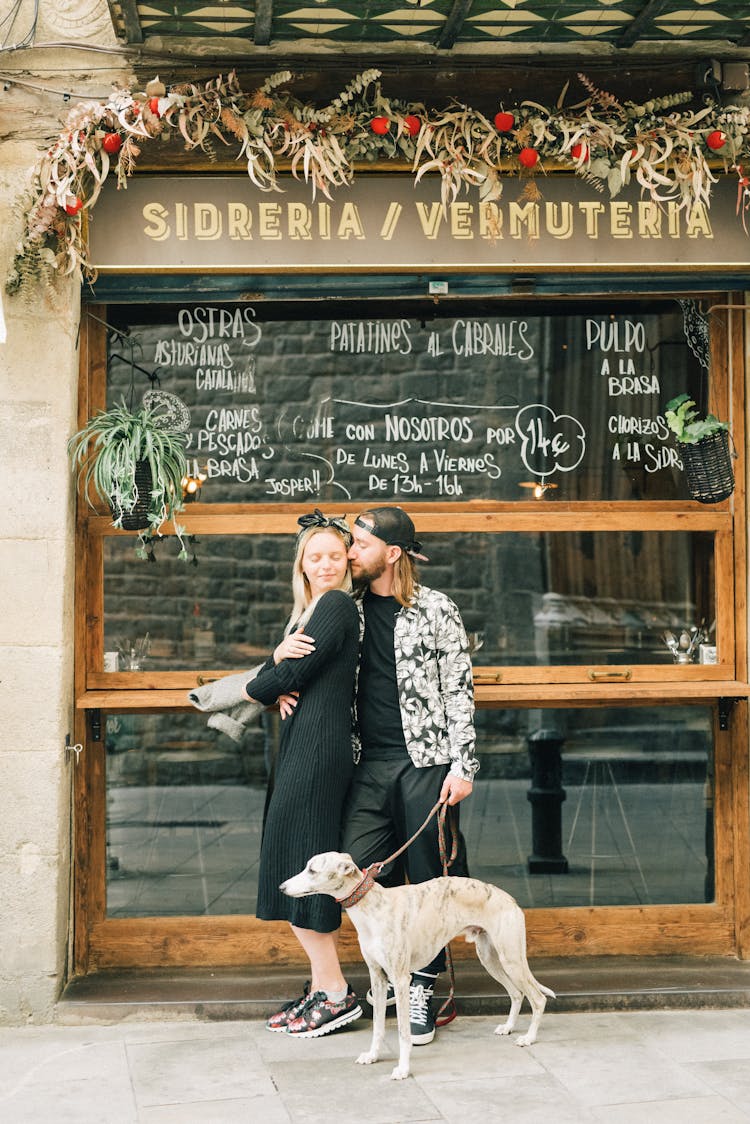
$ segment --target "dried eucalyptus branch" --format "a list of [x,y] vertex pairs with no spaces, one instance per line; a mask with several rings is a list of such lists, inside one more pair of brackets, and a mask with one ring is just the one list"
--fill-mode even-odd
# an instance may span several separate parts
[[368,69],[356,76],[324,107],[302,102],[289,88],[294,75],[286,69],[272,74],[255,91],[243,91],[234,72],[203,83],[182,83],[167,89],[157,77],[140,93],[119,89],[104,104],[88,100],[73,107],[57,140],[38,162],[22,205],[23,231],[5,288],[11,293],[29,285],[35,276],[48,283],[56,277],[79,273],[91,279],[84,217],[94,206],[109,175],[116,175],[118,188],[126,188],[144,144],[156,138],[174,138],[216,160],[217,143],[232,149],[246,162],[248,177],[260,191],[279,191],[278,161],[288,163],[290,173],[330,199],[333,190],[352,182],[356,164],[396,158],[411,162],[415,183],[430,175],[439,175],[441,206],[446,207],[463,191],[475,188],[484,204],[500,198],[504,178],[521,170],[527,180],[543,170],[546,161],[562,164],[600,190],[615,195],[634,179],[657,206],[669,201],[688,211],[710,205],[717,158],[738,175],[738,213],[745,224],[750,206],[750,184],[742,169],[750,166],[750,107],[710,104],[690,109],[691,93],[679,92],[640,103],[619,100],[579,74],[588,96],[577,105],[566,106],[567,83],[554,108],[527,99],[490,119],[470,106],[456,102],[441,110],[387,98],[380,86],[378,69]]

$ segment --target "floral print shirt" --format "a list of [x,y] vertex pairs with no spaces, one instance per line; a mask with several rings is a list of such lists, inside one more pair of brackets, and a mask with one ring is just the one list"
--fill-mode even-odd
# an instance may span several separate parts
[[[450,773],[471,782],[480,765],[475,755],[474,704],[472,669],[466,634],[457,606],[443,593],[421,585],[416,590],[413,605],[400,610],[395,619],[394,644],[401,716],[406,745],[413,764],[418,767],[450,763]],[[359,759],[361,747],[355,725],[353,737],[355,760]],[[365,623],[362,601],[357,600],[362,629]]]

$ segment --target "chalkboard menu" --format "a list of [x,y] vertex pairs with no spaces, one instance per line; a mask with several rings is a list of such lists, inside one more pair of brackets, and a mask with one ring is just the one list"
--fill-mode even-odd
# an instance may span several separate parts
[[685,497],[680,463],[663,418],[665,402],[685,390],[704,404],[707,395],[708,325],[696,302],[669,299],[630,303],[615,298],[607,302],[540,304],[499,303],[383,304],[191,304],[155,307],[124,306],[108,309],[108,401],[138,402],[143,392],[155,389],[189,424],[188,455],[192,472],[206,476],[201,497],[206,502],[298,503],[323,502],[526,500],[538,495],[565,500],[671,499]]

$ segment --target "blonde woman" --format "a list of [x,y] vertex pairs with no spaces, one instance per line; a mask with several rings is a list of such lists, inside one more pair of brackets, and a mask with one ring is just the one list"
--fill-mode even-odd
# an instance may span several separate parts
[[293,568],[294,605],[285,636],[256,678],[247,684],[247,697],[268,705],[280,698],[283,723],[272,788],[267,802],[260,859],[257,917],[267,920],[287,920],[310,961],[310,981],[302,995],[268,1018],[267,1029],[303,1037],[322,1036],[360,1017],[363,1011],[341,972],[337,950],[341,911],[334,899],[321,895],[294,900],[279,893],[279,884],[301,870],[314,853],[340,849],[343,802],[353,773],[351,717],[359,638],[359,616],[352,598],[347,554],[352,538],[344,520],[327,518],[318,510],[301,518]]

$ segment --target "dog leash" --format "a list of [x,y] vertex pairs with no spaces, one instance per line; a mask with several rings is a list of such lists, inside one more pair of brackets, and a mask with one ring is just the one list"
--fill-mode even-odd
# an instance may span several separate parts
[[[458,846],[458,834],[452,809],[445,803],[441,807],[438,819],[438,832],[439,852],[443,867],[443,874],[447,876],[449,868],[457,856]],[[449,943],[445,948],[446,960],[450,983],[448,995],[440,1007],[435,1017],[436,1026],[445,1026],[458,1016],[455,1001],[455,978],[453,960]],[[447,851],[445,833],[445,820],[448,815],[451,834],[451,845],[450,856]]]
[[[363,869],[363,877],[346,898],[335,899],[344,909],[358,903],[372,887],[376,878],[382,871],[384,867],[392,862],[406,850],[426,828],[433,817],[441,808],[447,809],[447,805],[439,800],[433,807],[423,823],[405,843],[388,857]],[[447,873],[444,854],[445,846],[443,838],[441,843],[441,827],[439,819],[438,828],[440,853],[443,860],[443,873]],[[444,823],[445,812],[443,812],[442,818]]]
[[[346,897],[335,900],[345,909],[357,904],[369,891],[383,868],[401,855],[426,828],[438,811],[438,845],[444,875],[448,874],[449,869],[456,857],[458,849],[458,833],[456,829],[454,816],[450,814],[451,847],[449,856],[445,833],[445,821],[451,810],[446,802],[438,801],[433,807],[424,822],[412,836],[397,850],[387,858],[371,865],[363,870],[363,877]],[[448,995],[438,1011],[435,1020],[437,1026],[448,1025],[457,1015],[454,996],[455,990],[455,979],[452,955],[449,944],[445,950],[450,983]]]

